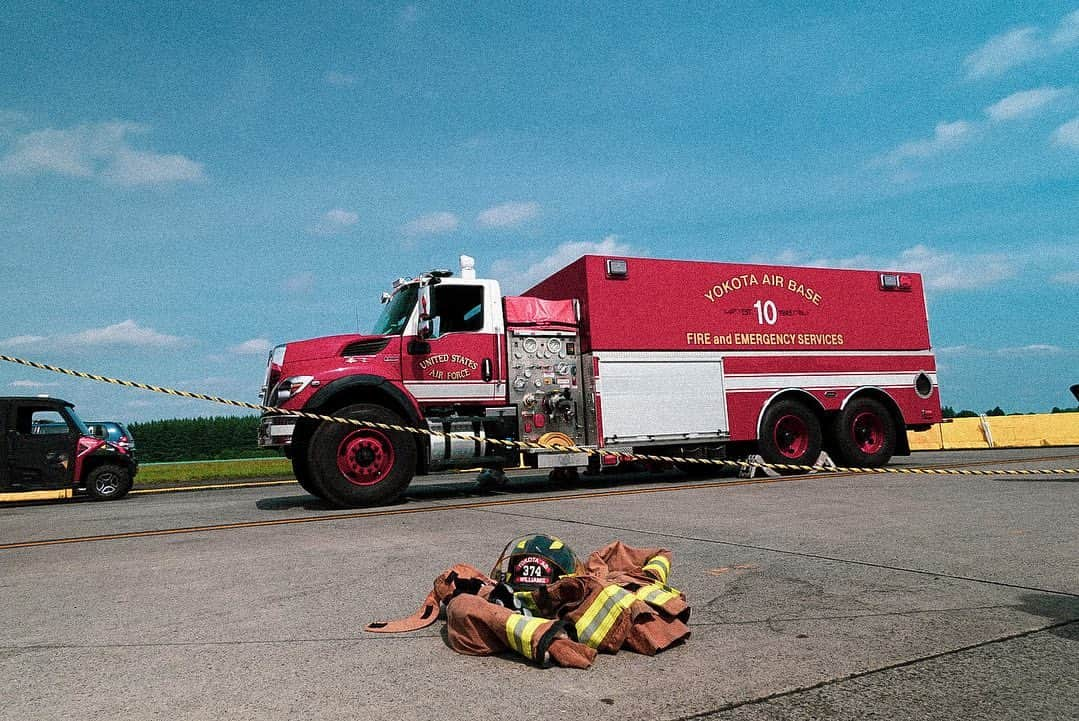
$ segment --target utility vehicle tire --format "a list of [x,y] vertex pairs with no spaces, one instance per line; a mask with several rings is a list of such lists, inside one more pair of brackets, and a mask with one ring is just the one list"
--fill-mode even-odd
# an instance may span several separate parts
[[310,494],[325,501],[326,499],[324,493],[315,483],[310,471],[306,455],[308,450],[305,448],[299,453],[293,456],[291,460],[294,476],[301,487]]
[[122,466],[113,464],[103,464],[90,472],[86,479],[86,487],[88,495],[95,501],[114,500],[122,498],[131,490],[133,483],[132,477],[128,469]]
[[[416,440],[410,432],[363,427],[323,420],[312,435],[308,446],[307,461],[312,485],[323,493],[324,499],[340,507],[363,507],[392,503],[402,495],[415,473],[416,459]],[[392,425],[403,425],[402,418],[382,406],[367,404],[355,404],[334,411],[331,415]]]
[[[805,404],[792,400],[781,400],[769,406],[763,418],[758,441],[758,450],[766,463],[812,466],[819,457],[822,447],[822,429],[817,417]],[[778,469],[781,474],[798,474],[806,471],[791,469]]]
[[897,428],[893,417],[882,403],[872,398],[861,398],[850,402],[834,419],[831,430],[834,441],[836,454],[841,465],[853,467],[878,467],[887,464],[895,452],[897,437]]

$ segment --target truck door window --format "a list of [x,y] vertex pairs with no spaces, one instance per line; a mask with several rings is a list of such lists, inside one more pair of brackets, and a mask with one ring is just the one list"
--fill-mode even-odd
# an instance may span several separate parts
[[62,415],[53,409],[46,410],[30,408],[21,408],[17,410],[16,428],[19,433],[39,435],[66,434],[70,432],[70,428]]
[[432,295],[433,314],[440,317],[440,333],[479,331],[484,327],[483,300],[483,287],[479,286],[442,284],[434,287]]

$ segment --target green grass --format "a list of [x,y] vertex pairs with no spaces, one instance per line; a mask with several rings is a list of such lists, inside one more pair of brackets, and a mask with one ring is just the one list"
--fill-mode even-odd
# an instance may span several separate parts
[[245,459],[226,461],[171,463],[141,465],[135,480],[135,487],[159,487],[177,485],[245,480],[277,480],[294,478],[290,460],[283,458],[272,458],[268,459]]

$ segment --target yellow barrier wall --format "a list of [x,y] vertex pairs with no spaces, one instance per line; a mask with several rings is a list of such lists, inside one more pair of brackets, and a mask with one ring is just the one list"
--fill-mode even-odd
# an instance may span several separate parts
[[976,449],[994,447],[1030,447],[1079,445],[1079,413],[1060,413],[1013,416],[997,416],[980,418],[957,418],[924,432],[907,432],[911,450]]

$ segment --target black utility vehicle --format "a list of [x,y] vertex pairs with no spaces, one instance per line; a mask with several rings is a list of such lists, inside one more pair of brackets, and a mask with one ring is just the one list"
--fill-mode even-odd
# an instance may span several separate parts
[[94,500],[120,499],[130,491],[138,467],[131,455],[118,445],[93,437],[70,403],[59,399],[38,397],[0,397],[0,492],[38,491],[63,489],[84,490]]

